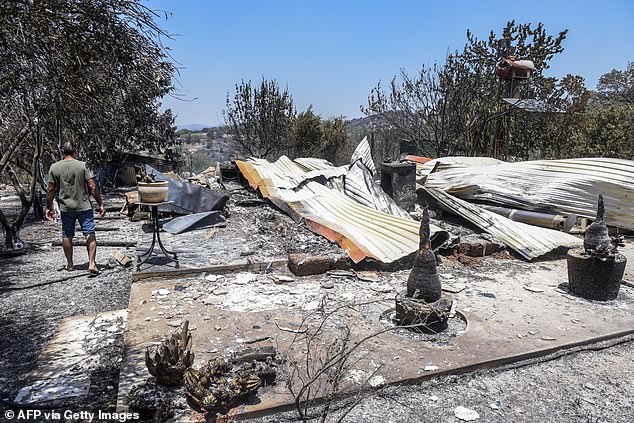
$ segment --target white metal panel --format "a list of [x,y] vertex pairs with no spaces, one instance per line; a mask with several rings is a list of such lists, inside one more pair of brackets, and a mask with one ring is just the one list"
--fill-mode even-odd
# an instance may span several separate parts
[[424,183],[425,187],[441,189],[462,199],[488,201],[509,207],[537,211],[562,214],[576,214],[583,217],[595,218],[598,194],[603,194],[606,207],[606,221],[608,225],[634,230],[634,161],[605,158],[581,158],[565,160],[543,160],[512,163],[501,163],[496,165],[479,167],[448,168],[428,175]]
[[452,196],[442,190],[426,187],[427,191],[444,206],[453,212],[469,221],[488,233],[494,236],[528,260],[538,257],[560,247],[574,248],[581,247],[583,243],[582,239],[566,233],[513,221],[507,218]]
[[[294,185],[292,179],[298,179],[299,166],[293,166],[286,157],[279,163],[271,163],[261,159],[251,159],[246,162],[237,161],[239,168],[252,185],[258,187],[264,195],[295,217],[304,218],[311,229],[340,244],[353,260],[359,261],[365,257],[371,257],[384,262],[393,262],[417,250],[419,241],[419,223],[410,219],[390,215],[358,203],[341,192],[327,187],[311,179],[305,179],[300,186]],[[434,242],[442,242],[449,236],[445,231],[432,225],[431,230]]]
[[351,157],[351,163],[352,163],[359,159],[366,165],[373,175],[376,174],[377,170],[375,165],[371,153],[371,149],[367,137],[364,137],[362,141],[358,145],[354,151]]

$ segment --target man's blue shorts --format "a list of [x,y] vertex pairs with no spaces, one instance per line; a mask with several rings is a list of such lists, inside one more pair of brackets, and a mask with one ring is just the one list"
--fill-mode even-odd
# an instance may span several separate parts
[[62,236],[72,238],[75,232],[75,221],[78,220],[80,224],[84,237],[95,233],[94,216],[93,209],[83,211],[75,212],[61,212],[62,230]]

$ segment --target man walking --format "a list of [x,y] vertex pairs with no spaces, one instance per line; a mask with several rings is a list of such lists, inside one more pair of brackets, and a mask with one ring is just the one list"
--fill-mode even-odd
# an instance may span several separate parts
[[75,220],[79,221],[83,234],[86,238],[86,243],[89,261],[88,271],[93,275],[100,274],[95,262],[96,252],[96,242],[93,211],[89,198],[91,194],[99,205],[99,214],[102,218],[105,214],[105,208],[97,187],[93,179],[94,175],[86,166],[85,162],[78,160],[78,150],[69,142],[65,142],[62,147],[63,159],[53,164],[50,168],[47,195],[47,206],[46,217],[50,220],[54,220],[53,201],[56,195],[60,206],[62,226],[63,248],[67,261],[65,269],[70,271],[74,269],[73,256],[73,239],[75,231]]

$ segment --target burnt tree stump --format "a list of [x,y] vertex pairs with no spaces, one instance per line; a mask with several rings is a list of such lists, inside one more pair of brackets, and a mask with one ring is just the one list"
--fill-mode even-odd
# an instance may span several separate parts
[[612,240],[609,236],[605,220],[605,210],[603,197],[600,193],[598,200],[596,220],[587,228],[584,238],[584,249],[570,250],[567,255],[567,260],[569,287],[571,292],[584,298],[603,301],[615,299],[617,297],[626,265],[626,258],[617,251],[618,240]]
[[452,297],[447,294],[443,293],[440,299],[431,303],[427,303],[422,300],[400,295],[396,297],[396,307],[395,320],[399,326],[412,326],[411,329],[426,333],[437,333],[447,329],[449,316],[453,301]]
[[430,220],[427,208],[425,208],[423,214],[419,231],[419,248],[411,271],[407,283],[407,297],[411,297],[417,299],[421,299],[428,303],[439,300],[441,296],[441,283],[438,275],[435,255],[430,244],[430,229],[429,224]]
[[601,258],[587,254],[583,249],[570,250],[567,254],[567,259],[569,286],[569,290],[573,293],[587,299],[603,301],[611,300],[617,297],[626,266],[626,258],[621,254],[616,254],[612,257]]
[[396,312],[395,321],[400,326],[410,326],[412,330],[430,333],[437,333],[447,328],[449,315],[453,300],[449,295],[442,293],[441,284],[437,270],[435,255],[430,245],[430,238],[429,215],[426,207],[423,212],[419,233],[420,238],[418,251],[411,271],[407,281],[406,295],[397,295],[396,300]]

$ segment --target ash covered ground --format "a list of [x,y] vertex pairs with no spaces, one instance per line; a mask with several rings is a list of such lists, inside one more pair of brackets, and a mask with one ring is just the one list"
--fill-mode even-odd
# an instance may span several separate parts
[[[461,375],[444,376],[413,386],[395,386],[370,391],[357,398],[339,401],[332,409],[326,421],[375,422],[461,422],[455,415],[456,406],[464,406],[479,413],[478,421],[497,422],[515,421],[520,422],[550,421],[565,422],[626,422],[634,420],[634,364],[634,344],[629,337],[616,342],[612,341],[504,367]],[[110,256],[115,249],[134,255],[134,248],[99,247],[97,262],[103,273],[97,278],[88,278],[86,253],[84,247],[75,247],[77,269],[74,273],[59,270],[65,262],[61,247],[50,246],[51,241],[59,239],[59,226],[54,224],[29,221],[20,236],[32,246],[26,255],[0,259],[0,398],[8,408],[18,392],[28,382],[24,379],[33,368],[39,354],[52,337],[63,318],[128,308],[132,269],[120,267]],[[224,226],[187,232],[170,240],[185,246],[195,242],[207,246],[197,259],[209,264],[226,263],[246,257],[262,260],[285,258],[289,252],[340,255],[340,247],[313,233],[269,205],[243,206],[239,202],[256,197],[252,192],[236,191],[231,196],[228,206],[230,213]],[[88,396],[64,405],[79,410],[115,410],[120,364],[124,353],[122,333],[116,332],[106,348],[94,348],[98,364],[88,369],[92,383]],[[506,254],[499,254],[494,257],[474,258],[444,258],[438,269],[441,274],[460,274],[474,279],[495,277],[496,269],[509,280],[531,266]],[[133,223],[125,219],[105,219],[99,225],[117,230],[97,232],[98,240],[134,240],[146,238],[140,222]],[[298,417],[293,411],[256,419],[261,422],[293,421]],[[354,283],[339,282],[331,292],[346,294],[348,289],[359,289]],[[3,207],[19,205],[7,192],[3,192]],[[394,280],[404,280],[402,271],[394,273]],[[547,260],[534,266],[549,266]],[[390,288],[396,292],[396,284]]]

